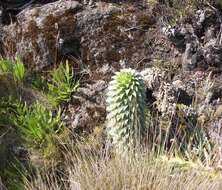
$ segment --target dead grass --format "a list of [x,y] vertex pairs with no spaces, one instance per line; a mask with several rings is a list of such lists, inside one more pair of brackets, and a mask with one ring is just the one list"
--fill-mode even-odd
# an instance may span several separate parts
[[66,167],[66,171],[58,178],[58,171],[55,170],[47,174],[37,176],[31,183],[27,181],[26,186],[26,190],[104,190],[167,190],[165,189],[174,190],[218,190],[222,189],[221,175],[215,170],[204,167],[202,164],[184,160],[178,157],[171,157],[170,155],[158,156],[153,154],[148,151],[141,152],[134,154],[130,154],[126,156],[114,156],[109,153],[108,149],[102,151],[94,149],[89,149],[89,147],[82,147],[88,145],[83,145],[78,149],[74,148],[66,153],[66,159],[65,163]]

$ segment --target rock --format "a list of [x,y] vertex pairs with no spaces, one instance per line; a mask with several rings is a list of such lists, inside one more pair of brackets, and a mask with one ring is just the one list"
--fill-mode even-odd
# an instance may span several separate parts
[[186,45],[185,54],[184,52],[182,63],[184,71],[185,70],[192,70],[196,67],[197,61],[197,53],[196,55],[197,48],[195,46],[197,45],[193,43],[187,43]]
[[[113,67],[117,70],[122,67],[121,63],[125,61],[127,67],[136,67],[139,69],[145,66],[151,60],[153,49],[158,48],[157,44],[150,42],[155,31],[152,27],[156,21],[149,11],[145,12],[145,10],[127,5],[117,6],[113,4],[101,3],[96,3],[95,8],[89,8],[77,13],[77,17],[78,23],[77,32],[81,38],[81,49],[83,62],[91,67],[91,70],[96,70],[93,68],[100,67],[105,64]],[[167,53],[163,51],[162,55]],[[111,76],[105,75],[106,78]],[[155,56],[159,58],[159,55]]]
[[[117,69],[121,68],[121,62],[124,61],[128,64],[126,66],[140,69],[145,67],[145,65],[150,64],[152,59],[162,60],[168,59],[167,54],[172,51],[169,43],[161,33],[157,31],[158,28],[153,27],[157,20],[149,9],[133,6],[129,4],[116,5],[111,3],[96,2],[94,7],[84,6],[77,2],[68,0],[70,1],[58,1],[44,5],[40,7],[29,7],[25,9],[17,15],[17,21],[10,25],[4,27],[3,45],[6,58],[14,59],[15,54],[19,54],[23,59],[24,63],[30,68],[37,70],[44,68],[57,63],[62,59],[69,59],[73,61],[76,66],[77,62],[72,60],[80,60],[87,67],[95,67],[88,69],[93,70],[99,65],[111,65]],[[158,35],[158,40],[153,39]]]
[[94,127],[99,126],[104,123],[106,115],[105,102],[105,97],[104,92],[107,87],[107,83],[101,80],[97,81],[80,88],[77,94],[74,95],[73,100],[66,109],[63,114],[63,120],[66,124],[68,126],[76,132],[84,132],[83,133],[92,131]]
[[184,70],[194,70],[195,68],[206,69],[214,67],[221,71],[221,50],[222,46],[221,37],[221,21],[222,17],[220,13],[216,8],[210,7],[205,7],[205,9],[201,9],[196,12],[193,18],[191,23],[185,23],[189,19],[184,19],[184,22],[172,28],[164,29],[165,33],[175,46],[182,54],[182,60],[181,60]]
[[[221,148],[222,146],[222,137],[221,139],[222,133],[222,118],[219,118],[221,119],[219,119],[216,121],[214,121],[209,133],[211,139],[212,139],[215,144]],[[222,117],[222,115],[220,116]]]
[[146,88],[152,92],[152,95],[155,99],[154,105],[155,104],[158,111],[164,115],[174,115],[176,110],[176,104],[179,103],[187,104],[189,105],[193,98],[189,96],[184,89],[182,89],[183,82],[179,80],[173,83],[167,82],[167,75],[166,71],[153,67],[154,68],[149,68],[142,71],[141,74],[143,76],[145,83]]
[[159,68],[151,67],[153,68],[147,68],[142,71],[141,70],[141,74],[143,77],[146,87],[154,91],[154,90],[158,89],[161,85],[161,83],[167,79],[167,75],[166,71],[162,70]]
[[222,46],[214,45],[215,46],[211,45],[206,45],[203,50],[204,54],[204,57],[207,65],[210,65],[208,66],[219,68],[217,69],[222,70]]
[[20,12],[26,8],[34,5],[35,4],[44,4],[55,1],[57,0],[5,0],[0,2],[0,7],[2,7],[3,11],[2,18],[2,22],[5,24],[10,24],[10,23],[15,21],[16,19],[16,15]]
[[168,28],[164,28],[163,31],[165,34],[173,43],[179,50],[180,51],[184,52],[186,47],[185,37],[186,35],[186,29],[183,27],[176,27],[172,28],[170,27]]
[[159,90],[155,93],[154,92],[154,97],[156,97],[157,101],[155,102],[158,110],[164,115],[162,116],[166,115],[170,116],[175,115],[176,109],[177,97],[177,93],[175,89],[173,88],[171,84],[167,83],[162,83]]
[[73,51],[79,43],[75,41],[75,35],[73,38],[73,33],[75,29],[75,24],[76,22],[74,14],[77,11],[82,7],[78,2],[74,1],[57,1],[59,2],[47,4],[41,7],[28,8],[22,11],[17,17],[17,22],[5,27],[4,26],[3,44],[5,55],[8,58],[14,59],[15,54],[19,54],[23,59],[23,60],[29,68],[35,68],[37,71],[43,68],[56,63],[57,55],[59,47],[59,43],[63,38],[68,37],[70,41],[74,41],[73,46]]

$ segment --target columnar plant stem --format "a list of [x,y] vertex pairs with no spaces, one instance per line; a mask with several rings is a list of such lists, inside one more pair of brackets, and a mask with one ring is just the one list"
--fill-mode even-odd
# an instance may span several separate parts
[[108,135],[111,139],[114,146],[118,152],[126,151],[140,143],[143,136],[145,132],[145,92],[144,81],[139,73],[132,69],[123,69],[119,72],[118,72],[113,76],[108,88],[107,107],[107,129]]

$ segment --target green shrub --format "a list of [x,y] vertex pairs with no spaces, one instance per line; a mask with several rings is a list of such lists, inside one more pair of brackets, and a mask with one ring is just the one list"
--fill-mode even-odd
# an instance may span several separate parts
[[60,133],[62,129],[62,124],[60,118],[61,113],[59,110],[58,112],[54,117],[52,113],[52,112],[39,103],[34,103],[30,108],[26,109],[26,114],[24,115],[18,115],[17,120],[17,124],[16,124],[25,140],[27,141],[28,145],[30,145],[35,148],[43,148],[48,145],[50,140],[54,137],[53,136]]
[[[56,149],[55,142],[58,136],[64,132],[64,128],[61,121],[61,113],[60,109],[56,114],[54,114],[41,104],[37,102],[29,107],[24,103],[16,99],[10,98],[8,100],[5,98],[0,100],[0,112],[1,116],[0,121],[0,125],[7,125],[13,127],[21,137],[24,141],[27,147],[33,149],[40,150],[40,153],[44,156],[50,155],[50,152],[56,155]],[[48,146],[52,147],[52,144],[54,148],[49,151]]]
[[135,70],[131,69],[124,69],[119,72],[117,72],[113,79],[110,83],[108,88],[107,109],[108,113],[107,118],[107,124],[108,134],[111,138],[115,147],[116,147],[117,151],[121,151],[126,150],[130,147],[134,146],[138,143],[140,143],[141,138],[145,131],[145,94],[144,83],[142,78]]
[[77,82],[74,80],[74,76],[73,72],[70,68],[68,62],[65,63],[67,64],[60,64],[58,68],[54,71],[52,73],[52,83],[48,83],[48,97],[51,104],[55,106],[64,101],[64,102],[68,102],[71,100],[71,96],[74,91],[76,91],[79,85],[79,82]]
[[13,76],[15,81],[23,81],[25,77],[25,68],[23,63],[19,57],[17,57],[16,60],[16,62],[13,66]]
[[13,65],[11,61],[3,59],[1,59],[0,62],[0,70],[2,74],[5,74],[12,73],[13,69]]
[[2,179],[2,181],[7,187],[10,190],[19,189],[17,190],[23,189],[23,185],[22,180],[23,176],[21,176],[21,171],[23,171],[23,167],[15,157],[14,153],[13,152],[9,147],[21,147],[21,139],[19,134],[14,127],[14,123],[17,119],[16,115],[18,114],[17,109],[21,111],[19,107],[23,107],[22,103],[19,101],[10,97],[8,98],[1,98],[0,101],[0,164],[0,175]]
[[[0,125],[7,125],[11,126],[20,125],[21,122],[25,120],[25,115],[27,112],[27,106],[24,104],[19,100],[10,96],[8,97],[4,97],[0,99],[0,114],[1,116],[0,121]],[[20,123],[19,121],[20,119]]]
[[0,72],[3,74],[9,74],[13,76],[14,80],[18,82],[22,82],[24,80],[25,76],[25,69],[24,65],[19,57],[16,57],[16,59],[15,63],[10,62],[12,61],[1,59],[0,62]]

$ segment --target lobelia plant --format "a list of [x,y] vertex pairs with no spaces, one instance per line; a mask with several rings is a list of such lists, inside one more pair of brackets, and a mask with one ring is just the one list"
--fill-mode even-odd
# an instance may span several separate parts
[[113,80],[109,84],[108,90],[107,105],[107,132],[112,141],[112,143],[118,152],[122,152],[127,151],[131,148],[135,147],[136,145],[140,144],[142,137],[146,131],[145,126],[145,91],[144,82],[141,75],[133,69],[122,69],[121,71],[116,73],[116,75],[112,77]]

